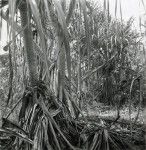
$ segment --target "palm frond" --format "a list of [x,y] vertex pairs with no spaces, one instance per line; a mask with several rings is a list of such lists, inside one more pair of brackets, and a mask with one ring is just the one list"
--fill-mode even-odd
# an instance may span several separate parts
[[3,122],[2,127],[5,129],[9,128],[10,129],[16,129],[16,130],[21,132],[26,135],[29,134],[27,132],[22,129],[19,125],[5,118],[3,118]]
[[130,149],[128,150],[133,150],[133,149],[130,144],[131,143],[126,142],[120,134],[119,134],[115,131],[109,130],[104,128],[100,128],[99,126],[99,128],[93,131],[92,130],[92,134],[90,134],[87,141],[89,144],[89,149],[96,150],[125,150]]
[[118,0],[116,0],[115,3],[115,18],[117,15],[117,8]]
[[31,144],[32,145],[33,145],[33,141],[27,137],[27,136],[16,132],[8,129],[4,129],[0,128],[0,132],[3,133],[10,135],[12,135],[21,139]]
[[143,0],[141,0],[142,3],[146,14],[146,7]]
[[74,10],[76,2],[76,0],[71,0],[70,2],[69,9],[66,19],[66,24],[68,25],[70,21],[70,19]]
[[90,67],[90,57],[89,59],[90,55],[90,43],[91,45],[90,40],[90,33],[88,19],[86,5],[86,0],[80,0],[81,7],[83,11],[84,19],[85,33],[86,37],[87,47],[88,61],[88,70]]

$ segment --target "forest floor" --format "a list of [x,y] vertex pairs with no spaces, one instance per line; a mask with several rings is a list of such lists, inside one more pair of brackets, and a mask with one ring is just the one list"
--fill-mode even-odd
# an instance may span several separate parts
[[[95,107],[97,106],[88,107],[88,108],[85,112],[84,110],[84,114],[89,120],[93,121],[94,120],[98,120],[98,118],[102,118],[103,119],[105,118],[104,122],[105,121],[107,121],[109,119],[114,120],[117,116],[117,112],[116,108],[111,107],[107,106],[103,106],[99,104],[99,106]],[[124,131],[130,131],[130,121],[129,108],[129,107],[127,106],[123,107],[120,111],[120,116],[119,120],[122,120],[120,121],[119,121],[119,125],[117,126],[116,127],[123,130]],[[139,126],[134,126],[137,127],[133,129],[136,131],[133,131],[137,134],[136,132],[140,130],[137,130],[142,127],[140,126],[144,126],[143,109],[141,108],[139,112],[139,115],[138,112],[138,108],[136,108],[132,107],[131,112],[131,120],[133,124],[134,122],[138,125]],[[146,147],[142,144],[141,144],[138,142],[139,143],[134,146],[134,150],[144,150]],[[123,127],[123,125],[121,123],[125,121],[127,124],[128,122],[128,127],[127,125]],[[135,117],[136,119],[137,114],[138,114],[138,118],[135,122]],[[142,137],[139,139],[141,139],[140,141],[143,139],[141,138],[145,136],[144,135],[139,137]]]
[[[85,116],[93,116],[108,117],[115,117],[115,119],[117,115],[117,111],[116,108],[108,106],[101,106],[97,107],[88,107],[88,108],[87,112],[84,112]],[[126,107],[127,106],[123,107],[120,111],[120,118],[126,120],[130,120],[129,112],[129,108],[128,106]],[[136,122],[142,124],[144,124],[143,111],[142,107],[139,112],[138,118]],[[138,113],[138,108],[136,108],[132,107],[131,112],[131,120],[134,121]]]

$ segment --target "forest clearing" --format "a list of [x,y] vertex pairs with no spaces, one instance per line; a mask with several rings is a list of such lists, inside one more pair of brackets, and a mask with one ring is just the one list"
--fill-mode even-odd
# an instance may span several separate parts
[[[123,7],[120,0],[114,0],[114,15],[110,13],[110,0],[97,1],[83,0],[0,0],[0,14],[1,18],[0,22],[0,40],[3,45],[0,48],[0,150],[144,150],[146,147],[146,3],[142,0],[137,0],[142,8],[143,14],[139,18],[138,27],[134,27],[134,18],[131,17],[125,21],[122,11]],[[6,41],[5,45],[2,41]]]

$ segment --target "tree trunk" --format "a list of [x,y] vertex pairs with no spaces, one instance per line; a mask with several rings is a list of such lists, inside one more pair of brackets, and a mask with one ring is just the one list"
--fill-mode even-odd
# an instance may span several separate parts
[[83,103],[81,97],[81,54],[80,45],[78,49],[79,53],[78,66],[78,95],[79,103],[79,107],[82,111],[82,107]]
[[58,62],[58,94],[59,100],[63,102],[64,101],[63,99],[64,91],[63,93],[64,89],[65,74],[65,48],[63,42],[63,37],[60,35],[61,33],[58,35],[58,42],[57,40],[58,44],[59,55]]
[[0,129],[2,126],[2,111],[1,100],[0,103]]
[[[143,85],[144,114],[143,114],[143,117],[144,117],[145,128],[146,128],[146,60],[145,60],[145,67],[144,67],[144,79],[143,79],[144,80],[143,83],[145,84]],[[145,135],[145,144],[146,144],[146,135]],[[146,130],[146,129],[145,129]]]
[[[144,79],[143,84],[144,82],[143,87],[143,93],[144,107],[144,111],[143,118],[144,116],[145,129],[146,127],[146,39],[145,42],[144,53],[145,57],[144,55],[145,59],[145,63],[144,70],[144,77],[143,81]],[[146,144],[146,134],[145,136],[145,146]],[[145,29],[145,38],[146,36],[146,27]],[[145,24],[146,26],[146,22],[145,20]],[[146,132],[146,129],[145,130]]]
[[22,28],[25,28],[23,32],[24,33],[23,38],[24,43],[24,47],[26,54],[28,66],[30,81],[31,86],[35,86],[38,79],[37,69],[36,58],[33,47],[33,37],[31,28],[30,19],[30,14],[28,14],[27,4],[25,0],[24,0],[20,6],[19,8],[20,10],[21,20],[21,24]]

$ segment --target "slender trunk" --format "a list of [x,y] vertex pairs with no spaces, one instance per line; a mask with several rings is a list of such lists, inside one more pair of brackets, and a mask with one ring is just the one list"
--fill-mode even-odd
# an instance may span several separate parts
[[[143,114],[145,126],[146,126],[146,64],[145,62],[144,73],[144,79],[143,83],[144,81],[143,92],[143,96],[144,106],[144,110]],[[145,135],[145,145],[146,143],[146,133]],[[146,129],[145,128],[145,130],[146,130]]]
[[[58,96],[60,101],[62,101],[67,107],[68,105],[68,103],[65,97],[64,93],[65,77],[65,64],[66,60],[70,59],[67,57],[67,51],[69,52],[67,48],[69,46],[67,42],[65,42],[65,36],[62,30],[62,28],[59,23],[58,20],[57,16],[56,16],[54,11],[53,8],[52,4],[49,4],[48,7],[49,7],[51,22],[52,20],[52,25],[54,26],[55,30],[57,37],[56,35],[57,46],[59,51],[58,64],[58,91],[57,96]],[[70,68],[71,70],[70,64],[72,64],[67,62],[68,74],[69,81],[71,77],[70,76]],[[69,56],[70,58],[70,53],[68,54]],[[69,88],[70,90],[70,86],[69,84]],[[72,60],[68,60],[70,61]]]
[[[144,47],[144,54],[145,60],[144,73],[144,79],[143,83],[144,83],[143,89],[144,93],[143,91],[144,96],[143,94],[144,106],[144,112],[143,117],[144,115],[144,122],[146,126],[146,47]],[[146,143],[146,133],[145,135],[145,145]],[[145,29],[145,38],[146,36],[146,27]],[[146,44],[146,39],[145,41],[145,46]],[[146,22],[145,20],[145,24],[146,26]],[[146,129],[145,130],[146,132]]]
[[37,79],[38,81],[37,67],[36,62],[36,58],[33,47],[33,37],[31,27],[29,14],[28,16],[27,5],[27,4],[25,0],[24,0],[19,8],[20,10],[21,20],[21,24],[22,28],[25,28],[23,32],[24,32],[23,38],[25,51],[26,53],[28,66],[30,79],[31,86],[35,86],[36,84]]
[[80,9],[80,16],[78,17],[80,17],[78,25],[78,35],[79,33],[78,37],[79,35],[78,44],[78,51],[79,55],[78,60],[78,95],[79,103],[79,107],[82,111],[83,101],[82,103],[81,92],[81,48],[80,44],[81,32],[81,7]]
[[59,93],[58,97],[59,95],[59,100],[62,101],[63,101],[63,100],[64,95],[63,97],[64,93],[63,95],[64,91],[63,93],[64,89],[65,73],[65,50],[63,42],[63,37],[60,35],[58,35],[58,46],[59,52],[58,67],[58,95]]
[[79,53],[79,57],[78,61],[79,59],[78,66],[78,95],[79,103],[79,107],[82,111],[82,105],[81,92],[81,54],[80,45],[78,49]]
[[0,129],[2,126],[2,109],[1,100],[0,103]]

